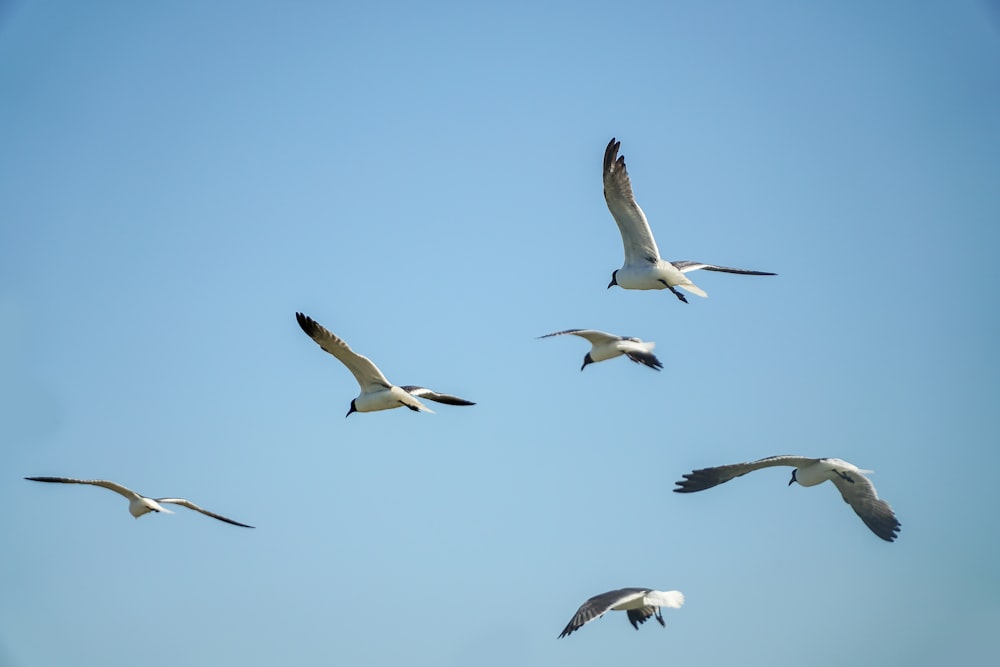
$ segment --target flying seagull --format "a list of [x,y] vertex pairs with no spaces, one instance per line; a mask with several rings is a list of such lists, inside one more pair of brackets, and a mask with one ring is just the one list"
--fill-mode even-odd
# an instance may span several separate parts
[[707,297],[707,293],[692,283],[685,274],[698,269],[748,275],[777,275],[773,273],[734,268],[693,261],[666,261],[661,258],[645,214],[635,200],[623,156],[618,156],[620,142],[612,138],[606,149],[603,166],[604,195],[609,209],[619,228],[623,243],[625,259],[622,267],[613,272],[608,288],[618,285],[626,289],[668,289],[681,301],[687,303],[686,297],[675,288],[679,287],[700,297]]
[[803,486],[815,486],[827,480],[832,481],[844,499],[872,531],[880,538],[890,542],[894,541],[900,528],[900,524],[888,503],[878,497],[875,487],[864,475],[873,471],[860,469],[852,464],[837,458],[811,458],[787,455],[781,455],[764,458],[756,461],[696,470],[683,476],[684,480],[676,482],[675,492],[686,493],[704,490],[759,469],[776,466],[794,466],[788,486],[795,482]]
[[135,519],[149,512],[161,512],[173,514],[173,512],[163,507],[162,503],[174,504],[183,506],[224,522],[237,526],[249,528],[254,527],[233,520],[204,509],[185,499],[179,498],[151,498],[145,497],[128,488],[111,481],[101,480],[86,480],[57,477],[25,477],[26,480],[43,482],[93,485],[109,489],[129,500],[129,511]]
[[445,404],[461,406],[471,406],[475,403],[450,395],[439,393],[423,387],[410,385],[396,386],[389,382],[379,369],[367,358],[352,351],[347,343],[306,315],[296,312],[296,318],[302,330],[314,340],[321,348],[335,357],[348,368],[355,377],[361,388],[359,396],[352,400],[346,417],[355,412],[370,412],[406,406],[409,410],[432,412],[415,397],[423,398]]
[[638,631],[638,625],[643,623],[652,616],[665,628],[665,623],[660,612],[660,607],[680,608],[684,602],[684,595],[679,591],[661,591],[645,588],[624,588],[594,596],[583,603],[558,637],[561,638],[570,634],[592,620],[600,617],[609,610],[625,610],[632,626]]
[[655,342],[645,342],[635,337],[623,337],[595,330],[572,329],[551,333],[538,338],[544,338],[568,334],[572,334],[585,339],[591,343],[591,350],[585,355],[581,371],[589,364],[611,359],[625,354],[631,361],[643,364],[655,370],[663,369],[663,365],[652,352],[655,346]]

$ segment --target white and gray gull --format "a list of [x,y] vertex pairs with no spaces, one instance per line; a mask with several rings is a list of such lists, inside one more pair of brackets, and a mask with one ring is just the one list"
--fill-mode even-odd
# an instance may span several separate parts
[[861,469],[852,464],[837,458],[811,458],[788,455],[766,457],[756,461],[695,470],[683,475],[684,479],[675,483],[679,487],[672,490],[681,493],[701,491],[762,468],[777,466],[794,466],[788,486],[795,482],[803,486],[814,486],[830,479],[837,488],[844,499],[871,530],[881,539],[891,542],[895,540],[901,525],[888,503],[878,497],[875,487],[863,474],[873,472]]
[[624,265],[613,273],[608,288],[617,285],[626,289],[651,290],[669,289],[680,301],[687,303],[686,297],[675,288],[679,287],[700,297],[707,297],[706,292],[691,282],[686,273],[701,269],[713,271],[747,275],[777,275],[773,273],[734,268],[693,261],[667,261],[662,259],[645,215],[635,199],[623,156],[618,156],[620,143],[613,137],[606,148],[603,165],[604,194],[608,207],[618,226],[624,246]]
[[543,335],[538,338],[545,338],[568,334],[576,335],[585,339],[591,343],[591,350],[585,355],[581,371],[589,364],[598,362],[624,355],[634,362],[643,364],[655,370],[663,369],[663,365],[651,351],[656,347],[654,342],[645,342],[638,338],[630,337],[624,337],[596,330],[571,329]]
[[325,351],[337,358],[354,376],[361,388],[361,392],[351,403],[347,416],[355,412],[372,412],[405,406],[411,410],[433,412],[419,401],[417,397],[451,405],[470,406],[475,403],[451,395],[439,393],[423,387],[411,385],[397,386],[390,383],[379,369],[366,357],[353,352],[347,343],[306,315],[296,312],[296,319],[303,331],[308,335]]
[[87,480],[57,477],[44,477],[25,477],[26,480],[42,482],[92,485],[108,489],[126,498],[129,502],[129,511],[135,519],[145,514],[152,512],[161,512],[170,514],[174,512],[163,507],[163,503],[179,505],[196,511],[213,518],[234,525],[249,528],[254,527],[236,521],[204,509],[186,499],[180,498],[151,498],[145,497],[128,488],[114,482],[103,480]]
[[614,590],[594,596],[583,603],[558,637],[561,638],[570,634],[592,620],[601,617],[609,610],[623,610],[627,612],[628,619],[635,629],[653,615],[662,627],[666,625],[660,612],[660,607],[680,608],[684,602],[684,595],[679,591],[661,591],[645,588],[632,588]]

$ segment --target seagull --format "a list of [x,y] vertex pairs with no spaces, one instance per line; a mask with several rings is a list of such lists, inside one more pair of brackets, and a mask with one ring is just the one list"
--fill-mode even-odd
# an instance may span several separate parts
[[610,610],[627,610],[628,620],[637,631],[639,626],[652,616],[665,628],[665,623],[660,612],[660,607],[681,608],[684,602],[684,595],[679,591],[661,591],[645,588],[623,588],[594,596],[582,604],[558,638],[566,636],[577,630],[590,621],[600,617]]
[[414,411],[434,412],[418,401],[417,397],[451,405],[470,406],[475,403],[447,394],[442,394],[426,388],[412,385],[396,386],[389,382],[379,369],[367,358],[352,351],[347,343],[306,315],[296,312],[296,318],[302,330],[314,340],[321,348],[335,357],[348,368],[355,377],[361,388],[359,396],[352,400],[346,417],[355,412],[371,412],[404,406]]
[[676,482],[675,492],[686,493],[704,490],[759,469],[774,466],[794,466],[788,486],[795,482],[803,486],[815,486],[827,480],[832,481],[844,499],[872,531],[880,538],[890,542],[894,541],[900,528],[900,524],[888,503],[878,497],[875,486],[863,475],[874,471],[861,469],[852,464],[837,458],[811,458],[787,455],[781,455],[764,458],[756,461],[696,470],[683,476],[684,480]]
[[163,507],[162,503],[174,504],[183,506],[224,522],[237,526],[249,528],[254,527],[230,519],[204,509],[185,499],[179,498],[151,498],[145,497],[128,488],[111,481],[101,480],[86,480],[57,477],[25,477],[26,480],[41,482],[83,484],[102,487],[115,492],[129,500],[129,511],[135,519],[149,512],[161,512],[173,514],[173,512]]
[[646,217],[635,200],[623,156],[617,156],[621,143],[612,138],[606,149],[603,166],[604,195],[609,209],[619,228],[623,241],[625,260],[621,268],[613,272],[608,288],[618,285],[625,289],[656,290],[667,288],[682,302],[688,303],[686,297],[675,288],[679,287],[700,297],[707,297],[707,293],[692,283],[685,274],[698,269],[748,275],[777,275],[773,273],[728,267],[693,261],[666,261],[661,258]]
[[630,337],[623,337],[595,330],[571,329],[552,333],[538,337],[543,338],[568,334],[572,334],[588,340],[592,346],[591,350],[585,355],[581,371],[589,364],[611,359],[625,354],[631,361],[643,364],[657,371],[663,368],[663,364],[651,353],[655,346],[655,342],[644,342],[638,338]]

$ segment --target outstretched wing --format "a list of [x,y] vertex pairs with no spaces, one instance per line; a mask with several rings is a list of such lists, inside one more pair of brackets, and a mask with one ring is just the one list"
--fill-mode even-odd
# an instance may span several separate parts
[[815,461],[818,459],[787,455],[779,455],[765,458],[755,461],[694,470],[695,471],[683,475],[684,479],[675,483],[679,487],[673,489],[674,492],[685,493],[700,491],[716,486],[758,469],[775,466],[787,466],[798,467]]
[[621,143],[612,138],[606,149],[603,166],[604,193],[607,205],[617,224],[622,238],[626,264],[645,262],[654,263],[661,257],[645,215],[635,200],[623,156],[617,156]]
[[105,480],[85,480],[72,478],[52,477],[25,477],[26,480],[42,482],[80,484],[99,486],[113,491],[130,500],[141,498],[139,494],[119,484]]
[[846,471],[832,479],[843,498],[871,530],[881,539],[891,542],[895,540],[901,525],[888,503],[878,497],[875,487],[864,475],[854,471]]
[[767,276],[777,275],[776,273],[766,272],[713,265],[707,263],[683,260],[685,261],[675,261],[669,262],[677,269],[684,273],[702,269],[710,271],[723,272],[737,274]]
[[570,634],[592,620],[601,616],[613,607],[642,596],[651,589],[633,588],[626,588],[600,594],[592,597],[582,604],[559,636],[561,638]]
[[363,392],[367,392],[392,386],[379,369],[366,357],[353,352],[346,342],[309,317],[297,311],[296,318],[298,323],[304,332],[312,338],[322,349],[335,357],[348,368],[355,377]]
[[186,499],[178,498],[156,498],[155,501],[159,503],[168,503],[183,506],[224,522],[241,527],[253,528],[255,527],[238,522],[223,516],[204,509],[190,501]]
[[436,392],[430,389],[418,386],[409,385],[399,387],[411,395],[419,398],[423,398],[445,404],[460,406],[468,406],[475,405],[475,403],[455,396]]
[[597,345],[616,341],[622,338],[616,335],[596,330],[570,329],[544,335],[539,337],[540,339],[550,337],[568,334],[579,336],[587,340],[593,345]]

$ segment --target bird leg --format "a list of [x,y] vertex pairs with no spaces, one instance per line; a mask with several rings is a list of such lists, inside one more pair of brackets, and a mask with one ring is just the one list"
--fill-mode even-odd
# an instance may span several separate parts
[[661,279],[660,280],[681,302],[688,303],[686,297],[680,292],[672,286],[668,284],[665,280]]

